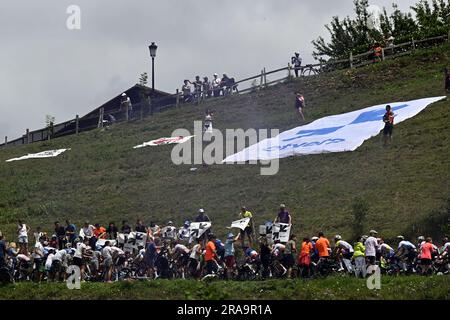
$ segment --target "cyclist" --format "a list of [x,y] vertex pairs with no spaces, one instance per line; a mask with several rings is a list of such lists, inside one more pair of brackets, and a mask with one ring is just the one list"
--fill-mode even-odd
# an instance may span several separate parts
[[[416,256],[417,251],[416,250],[416,246],[409,241],[405,240],[405,238],[401,235],[397,237],[397,238],[399,242],[397,250],[395,254],[399,257],[401,261],[402,271],[405,272],[407,271],[409,266],[413,267],[412,265]],[[415,271],[414,268],[412,268],[413,273]]]
[[342,262],[343,262],[346,268],[347,272],[351,273],[353,272],[353,268],[351,262],[354,253],[354,249],[353,248],[348,242],[344,241],[340,235],[336,235],[334,240],[335,242],[335,253],[334,251],[335,256],[338,260],[340,265],[340,269],[337,271],[343,271],[344,269]]

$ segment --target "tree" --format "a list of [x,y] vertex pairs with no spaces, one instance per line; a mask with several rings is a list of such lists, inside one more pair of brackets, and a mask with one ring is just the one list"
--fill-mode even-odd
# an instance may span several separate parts
[[146,86],[148,82],[148,74],[149,73],[145,72],[141,74],[139,78],[139,84],[143,86]]
[[353,200],[352,207],[353,219],[352,226],[353,236],[355,239],[363,234],[364,230],[364,224],[366,220],[367,214],[369,210],[369,206],[367,202],[363,199],[358,197]]

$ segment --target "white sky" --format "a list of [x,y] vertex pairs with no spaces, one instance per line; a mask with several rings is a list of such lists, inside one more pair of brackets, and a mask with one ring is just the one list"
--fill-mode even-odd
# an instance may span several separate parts
[[[299,51],[306,62],[311,62],[312,41],[321,35],[328,36],[324,27],[335,14],[343,17],[353,12],[353,0],[230,0],[226,1],[210,0],[68,0],[0,0],[0,96],[0,142],[6,134],[12,140],[22,135],[27,127],[34,130],[44,126],[46,113],[55,116],[58,123],[74,118],[75,114],[83,115],[138,82],[139,75],[146,70],[151,76],[151,62],[147,46],[154,40],[159,46],[155,63],[155,80],[157,89],[173,93],[185,78],[192,79],[197,75],[211,77],[214,72],[240,78],[256,75],[264,66],[269,70],[286,66],[294,51]],[[66,29],[67,7],[73,4],[81,8],[81,30],[73,31]],[[371,4],[391,8],[392,0],[372,0]],[[401,0],[400,8],[405,10],[417,0]]]

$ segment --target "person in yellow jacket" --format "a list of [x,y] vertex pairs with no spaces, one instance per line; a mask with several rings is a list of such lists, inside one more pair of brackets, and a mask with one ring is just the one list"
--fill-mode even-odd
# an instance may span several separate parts
[[358,239],[358,240],[354,245],[354,251],[353,258],[355,261],[355,274],[357,278],[361,273],[363,279],[366,275],[365,254],[365,250],[364,241],[365,241],[364,236],[363,236]]
[[244,247],[245,234],[247,236],[249,240],[249,247],[252,248],[253,246],[253,236],[254,228],[253,219],[253,215],[250,211],[249,212],[245,206],[242,206],[241,211],[239,214],[240,219],[241,218],[250,218],[250,222],[244,230],[241,230],[240,236],[242,247]]

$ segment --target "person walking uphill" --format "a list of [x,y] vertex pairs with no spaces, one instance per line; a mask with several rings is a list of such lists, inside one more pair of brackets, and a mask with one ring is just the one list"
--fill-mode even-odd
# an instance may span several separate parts
[[296,93],[295,106],[295,107],[297,111],[300,115],[303,121],[305,121],[305,116],[304,118],[303,110],[305,106],[305,101],[304,96],[300,93]]
[[394,119],[395,115],[394,114],[391,110],[391,106],[387,104],[386,108],[386,112],[383,117],[383,121],[385,125],[384,129],[383,130],[383,146],[387,146],[388,144],[392,142],[392,138],[394,123]]

